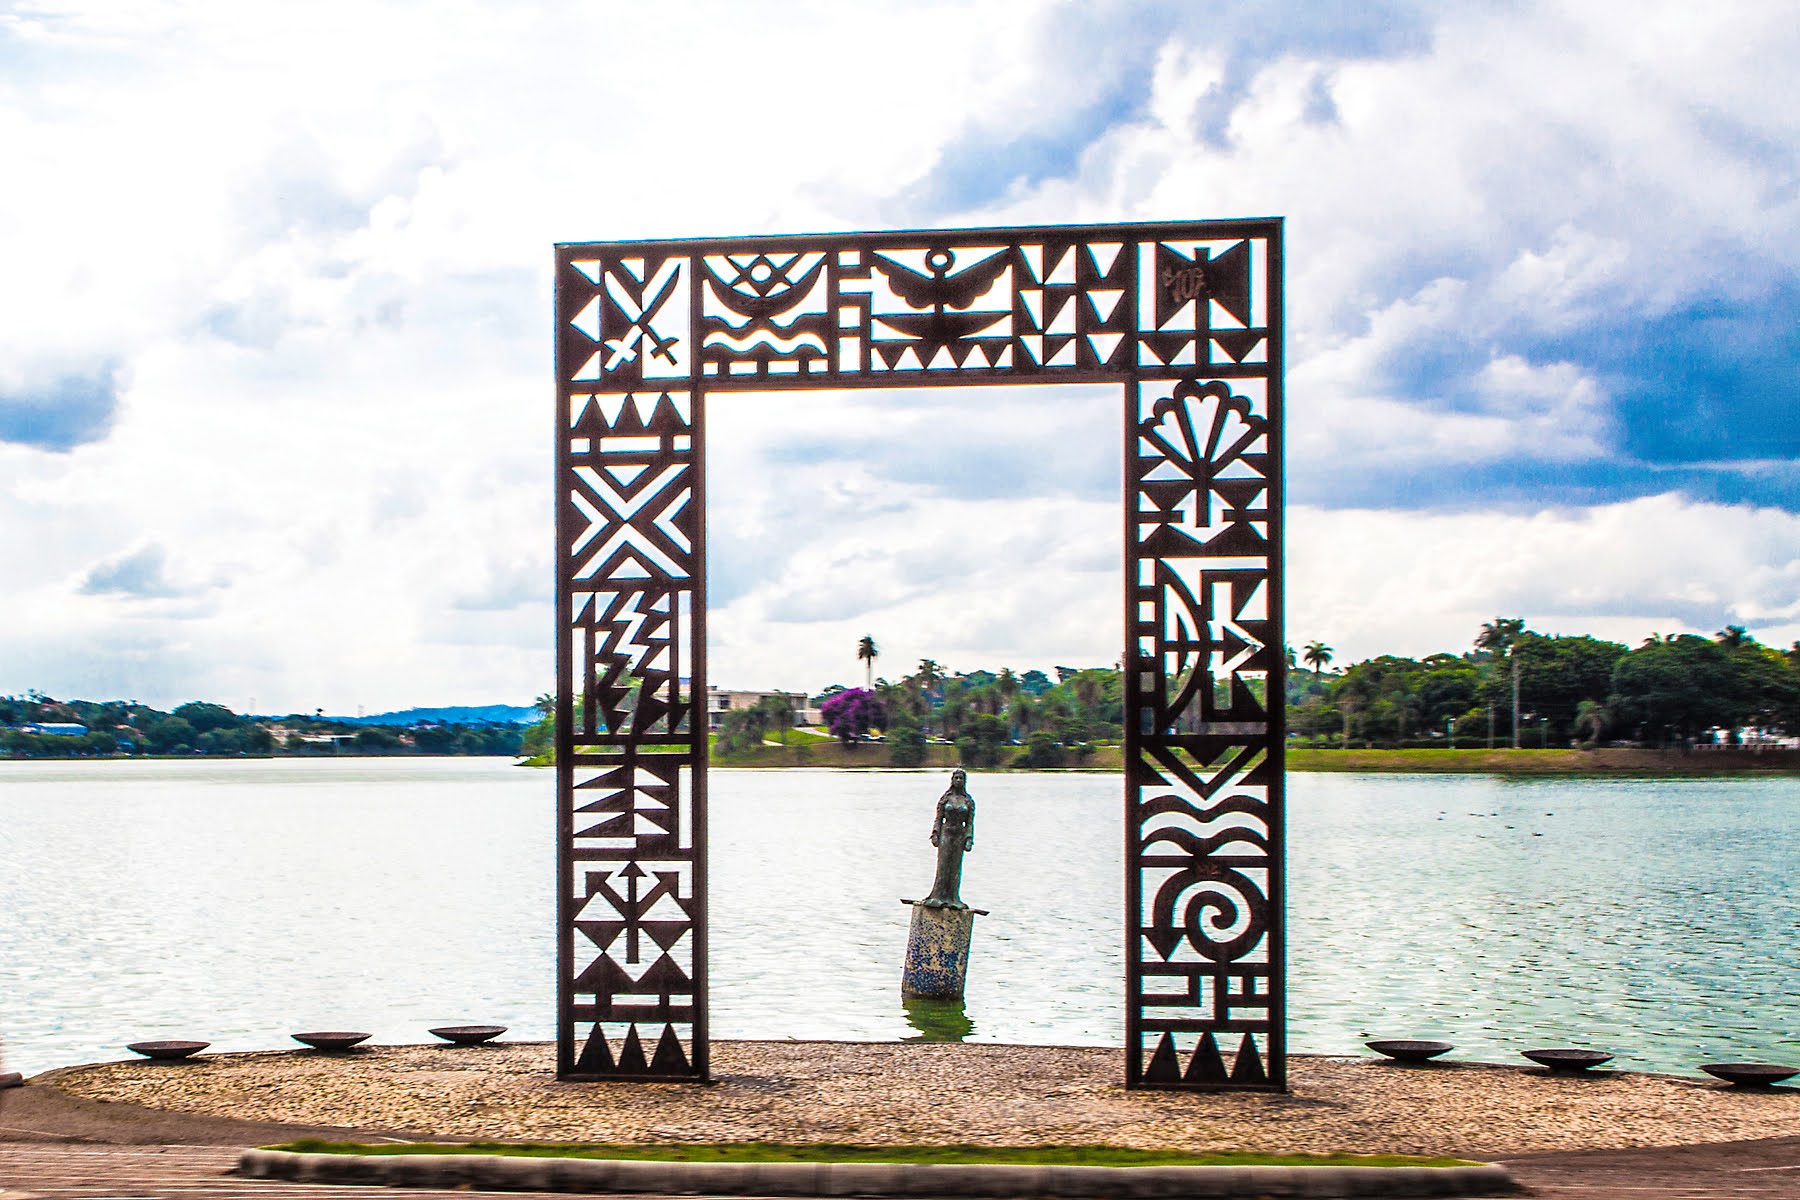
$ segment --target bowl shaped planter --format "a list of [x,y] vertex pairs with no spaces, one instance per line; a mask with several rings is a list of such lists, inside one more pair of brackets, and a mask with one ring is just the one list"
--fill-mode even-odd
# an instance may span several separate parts
[[1800,1074],[1800,1069],[1775,1064],[1757,1063],[1721,1063],[1701,1065],[1702,1070],[1733,1085],[1749,1087],[1768,1086]]
[[208,1047],[211,1043],[202,1041],[166,1040],[158,1040],[131,1043],[126,1046],[128,1050],[154,1060],[171,1061],[185,1059]]
[[326,1032],[307,1032],[290,1034],[294,1039],[321,1051],[332,1052],[347,1051],[371,1037],[371,1033],[361,1032],[328,1031]]
[[1555,1072],[1581,1072],[1610,1061],[1615,1056],[1603,1052],[1573,1048],[1548,1048],[1522,1051],[1524,1057]]
[[1448,1042],[1424,1040],[1389,1039],[1367,1041],[1365,1045],[1376,1052],[1398,1061],[1409,1063],[1423,1063],[1454,1049],[1454,1045]]
[[469,1046],[486,1042],[507,1031],[507,1027],[495,1025],[463,1025],[431,1028],[430,1033],[456,1046]]

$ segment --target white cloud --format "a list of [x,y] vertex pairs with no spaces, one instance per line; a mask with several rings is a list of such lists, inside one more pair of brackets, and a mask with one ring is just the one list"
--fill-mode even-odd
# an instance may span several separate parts
[[[547,689],[551,668],[549,266],[552,241],[874,226],[913,200],[955,147],[1062,133],[1064,115],[1107,94],[1144,7],[1109,9],[1088,46],[1056,42],[1063,7],[1046,0],[891,5],[694,3],[680,6],[326,2],[294,8],[170,0],[156,4],[34,3],[0,14],[0,139],[13,183],[0,194],[0,393],[38,398],[70,378],[114,380],[120,403],[56,453],[0,442],[0,688],[327,710],[524,699]],[[930,220],[1004,223],[1289,214],[1290,476],[1333,480],[1427,463],[1602,462],[1617,452],[1617,402],[1605,377],[1530,340],[1569,334],[1621,304],[1664,310],[1698,291],[1734,295],[1745,252],[1791,274],[1800,261],[1791,161],[1800,112],[1783,101],[1798,36],[1784,5],[1444,9],[1429,40],[1383,57],[1276,51],[1236,72],[1185,5],[1144,24],[1188,30],[1138,56],[1152,65],[1143,106],[1087,144],[1071,179],[1012,182],[1004,200],[949,198]],[[901,670],[926,655],[959,667],[1115,658],[1117,514],[1087,443],[1116,447],[1116,420],[1094,439],[1059,401],[1024,421],[1001,403],[970,423],[992,452],[943,445],[943,411],[918,399],[832,435],[872,447],[866,471],[799,457],[776,423],[742,425],[749,468],[735,511],[715,511],[715,563],[730,601],[714,615],[716,678],[750,684],[854,678],[854,638],[875,631]],[[1293,630],[1376,649],[1459,643],[1504,609],[1653,628],[1796,624],[1785,515],[1662,499],[1545,516],[1294,512]],[[1416,356],[1449,343],[1465,355],[1449,389],[1418,382]],[[1369,567],[1420,545],[1438,548],[1410,591]],[[821,601],[851,572],[871,591],[863,611],[841,616]],[[1643,532],[1662,520],[1698,541],[1676,547]]]
[[1070,499],[981,501],[910,498],[902,511],[811,535],[799,550],[768,566],[768,577],[740,598],[709,614],[711,673],[721,683],[740,686],[818,689],[831,682],[854,684],[861,675],[853,652],[861,635],[874,635],[883,652],[876,673],[899,678],[928,656],[954,671],[1011,666],[1020,671],[1063,664],[1110,665],[1118,661],[1122,630],[1117,505]]
[[[1776,63],[1800,53],[1800,28],[1781,4],[1740,5],[1699,15],[1687,5],[1540,5],[1436,7],[1427,51],[1341,60],[1324,51],[1277,53],[1258,65],[1218,139],[1193,116],[1200,97],[1218,98],[1227,76],[1202,31],[1180,34],[1160,53],[1146,114],[1094,142],[1074,179],[1053,180],[1009,200],[1003,215],[1011,221],[1281,214],[1287,217],[1290,401],[1297,473],[1345,482],[1368,470],[1524,454],[1556,461],[1619,453],[1618,398],[1565,345],[1592,322],[1744,300],[1800,266],[1800,198],[1791,175],[1800,111],[1775,99],[1785,77]],[[1521,413],[1498,404],[1473,413],[1497,363],[1515,363],[1538,375]],[[1320,91],[1330,98],[1330,119],[1318,116]]]
[[1524,616],[1538,632],[1604,636],[1634,645],[1652,633],[1712,633],[1728,624],[1744,625],[1767,644],[1786,646],[1800,636],[1800,515],[1777,509],[1699,503],[1669,494],[1587,509],[1446,514],[1304,508],[1290,514],[1288,638],[1297,646],[1318,637],[1337,649],[1340,664],[1385,653],[1412,655],[1467,649],[1481,624],[1497,616]]
[[1450,465],[1513,460],[1568,461],[1603,457],[1608,448],[1610,422],[1604,389],[1582,369],[1568,362],[1533,364],[1515,354],[1495,355],[1471,374],[1461,395],[1396,397],[1391,380],[1404,370],[1409,348],[1434,337],[1454,337],[1471,319],[1466,286],[1460,281],[1441,279],[1369,316],[1368,332],[1319,350],[1289,371],[1288,386],[1295,398],[1288,442],[1305,470],[1329,474],[1397,466]]
[[954,670],[1112,664],[1121,647],[1120,397],[1111,387],[931,390],[722,396],[709,407],[708,535],[711,548],[709,666],[713,679],[736,686],[816,689],[857,679],[856,640],[870,633],[883,649],[878,671],[897,678],[927,656]]

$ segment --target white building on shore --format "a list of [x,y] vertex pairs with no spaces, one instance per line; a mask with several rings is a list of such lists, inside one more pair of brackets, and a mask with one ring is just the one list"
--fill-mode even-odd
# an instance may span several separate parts
[[822,720],[819,710],[810,706],[809,697],[804,693],[793,693],[782,691],[760,691],[727,689],[709,686],[707,699],[708,729],[714,732],[719,731],[726,713],[751,708],[770,697],[780,697],[788,704],[795,726],[819,725]]

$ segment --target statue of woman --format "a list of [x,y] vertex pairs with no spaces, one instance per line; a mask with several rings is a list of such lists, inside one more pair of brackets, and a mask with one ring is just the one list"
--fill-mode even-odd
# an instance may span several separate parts
[[936,873],[930,895],[920,903],[925,907],[967,909],[959,896],[963,854],[973,848],[974,803],[966,790],[966,772],[959,768],[953,772],[950,787],[939,799],[930,840],[937,849]]

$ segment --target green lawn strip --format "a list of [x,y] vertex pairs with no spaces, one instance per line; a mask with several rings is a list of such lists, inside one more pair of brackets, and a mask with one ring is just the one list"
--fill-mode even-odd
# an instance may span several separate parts
[[1467,1159],[1399,1155],[1210,1153],[1196,1154],[1102,1146],[1025,1146],[1021,1147],[900,1145],[792,1144],[758,1142],[706,1144],[404,1143],[363,1144],[305,1139],[267,1148],[300,1153],[372,1155],[463,1154],[652,1161],[744,1163],[802,1162],[1049,1165],[1136,1167],[1161,1166],[1303,1166],[1446,1167],[1472,1165]]
[[1610,748],[1596,750],[1481,748],[1335,749],[1289,744],[1285,761],[1290,770],[1304,772],[1451,773],[1603,777],[1611,776],[1661,778],[1702,775],[1792,774],[1800,763],[1790,752],[1758,755],[1747,753]]

